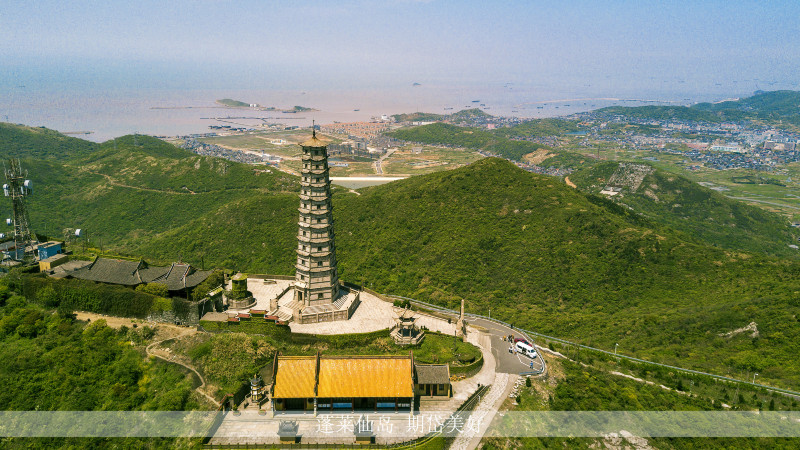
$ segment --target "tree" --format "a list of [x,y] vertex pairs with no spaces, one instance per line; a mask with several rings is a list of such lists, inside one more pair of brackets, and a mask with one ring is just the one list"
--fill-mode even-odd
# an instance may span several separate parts
[[76,315],[73,310],[73,308],[65,303],[63,303],[58,305],[57,310],[58,315],[63,318],[71,320],[76,320]]
[[36,295],[39,301],[46,307],[50,308],[58,306],[60,303],[60,299],[58,294],[54,288],[50,285],[46,285],[38,291]]

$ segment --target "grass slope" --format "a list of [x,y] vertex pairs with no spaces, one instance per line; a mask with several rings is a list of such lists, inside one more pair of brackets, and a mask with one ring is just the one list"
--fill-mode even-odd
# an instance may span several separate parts
[[86,155],[97,150],[98,144],[80,139],[69,137],[55,131],[40,127],[31,127],[0,122],[0,157],[4,159],[13,158],[60,159]]
[[[631,207],[635,211],[656,222],[667,225],[684,233],[688,236],[727,249],[763,253],[785,257],[798,257],[798,251],[787,247],[796,241],[788,222],[783,217],[726,197],[721,194],[673,173],[656,170],[645,177],[637,192],[625,191],[620,199],[615,197],[614,201]],[[570,174],[569,179],[584,191],[596,194],[604,187],[619,165],[615,162],[605,162]]]

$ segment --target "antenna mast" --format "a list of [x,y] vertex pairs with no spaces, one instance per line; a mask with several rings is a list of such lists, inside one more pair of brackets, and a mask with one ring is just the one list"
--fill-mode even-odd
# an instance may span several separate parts
[[36,250],[38,246],[37,236],[31,230],[29,218],[24,198],[32,193],[32,184],[30,180],[26,179],[27,171],[23,171],[19,160],[8,159],[5,169],[5,176],[8,183],[3,185],[4,196],[11,197],[13,217],[7,221],[9,225],[13,225],[14,231],[14,249],[10,254],[12,259],[26,263],[31,263],[36,260]]

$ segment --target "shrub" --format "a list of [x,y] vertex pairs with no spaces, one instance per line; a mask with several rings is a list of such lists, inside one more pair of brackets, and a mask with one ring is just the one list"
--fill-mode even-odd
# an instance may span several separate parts
[[167,285],[162,283],[149,283],[145,284],[142,284],[136,287],[136,291],[147,293],[159,297],[168,297],[169,293]]
[[156,313],[172,310],[173,301],[167,298],[159,297],[154,300],[150,310],[151,312]]

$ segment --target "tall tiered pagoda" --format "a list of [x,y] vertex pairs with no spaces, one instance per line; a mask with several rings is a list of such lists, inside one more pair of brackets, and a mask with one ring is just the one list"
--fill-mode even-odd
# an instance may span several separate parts
[[326,144],[317,139],[315,129],[311,138],[301,144],[302,152],[301,185],[298,230],[298,240],[294,302],[307,306],[329,304],[336,301],[339,295],[339,284],[335,246],[328,161]]
[[317,138],[315,129],[311,138],[301,144],[302,152],[301,184],[298,229],[298,240],[295,282],[293,286],[294,293],[290,308],[294,311],[293,318],[301,323],[349,319],[359,302],[359,292],[341,287],[338,276],[332,209],[329,170],[326,144]]

